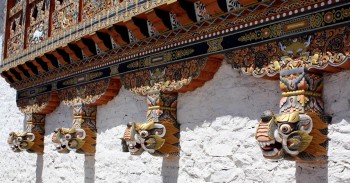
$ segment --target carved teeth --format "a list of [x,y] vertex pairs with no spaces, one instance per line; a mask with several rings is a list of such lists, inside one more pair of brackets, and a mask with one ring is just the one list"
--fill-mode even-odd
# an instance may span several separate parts
[[265,148],[263,147],[269,146],[273,144],[275,144],[275,140],[270,140],[272,141],[263,142],[259,142],[260,147]]
[[263,151],[263,155],[266,156],[276,156],[278,154],[278,150],[279,149],[275,148],[271,151]]

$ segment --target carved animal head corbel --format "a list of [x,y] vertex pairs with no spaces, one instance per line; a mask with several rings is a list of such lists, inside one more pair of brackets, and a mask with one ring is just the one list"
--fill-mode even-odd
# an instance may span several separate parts
[[33,147],[35,138],[35,134],[29,132],[25,132],[19,133],[11,132],[9,135],[8,139],[8,143],[13,151],[16,152],[20,152],[29,150]]
[[56,150],[61,153],[68,153],[71,151],[76,151],[82,148],[85,143],[84,139],[86,138],[86,133],[83,129],[69,128],[59,128],[54,131],[55,132],[52,137],[52,140],[55,144]]
[[285,159],[305,161],[310,160],[322,160],[326,158],[327,146],[328,139],[327,138],[327,123],[318,115],[313,113],[299,114],[299,112],[284,113],[276,117],[271,111],[265,111],[262,115],[256,131],[256,138],[261,148],[264,157],[270,159],[279,159],[283,158]]

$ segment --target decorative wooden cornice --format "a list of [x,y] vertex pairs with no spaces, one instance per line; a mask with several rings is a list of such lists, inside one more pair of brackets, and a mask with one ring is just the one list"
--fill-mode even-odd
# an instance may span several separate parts
[[[228,14],[224,16],[211,18],[204,20],[208,24],[198,31],[194,28],[199,26],[196,23],[185,28],[177,29],[178,35],[171,31],[161,34],[155,37],[145,39],[113,50],[107,51],[99,55],[69,64],[63,65],[56,69],[51,70],[34,77],[13,83],[12,86],[18,89],[23,89],[29,86],[33,86],[40,83],[48,82],[61,77],[63,73],[68,77],[79,72],[100,67],[109,67],[113,65],[119,67],[118,72],[120,73],[133,71],[134,69],[125,68],[126,62],[135,62],[135,60],[153,56],[157,51],[159,55],[189,49],[194,49],[193,53],[180,58],[172,59],[172,61],[198,57],[211,54],[224,53],[232,49],[236,49],[259,43],[253,40],[244,41],[245,32],[237,31],[244,28],[236,25],[231,22],[240,22],[239,19],[232,21],[234,19],[233,14]],[[272,41],[282,39],[280,36],[292,35],[303,31],[307,32],[316,28],[320,28],[333,25],[334,23],[322,22],[318,24],[308,24],[304,27],[297,29],[282,31],[279,37],[275,36],[273,31],[268,38],[258,38],[262,41]],[[310,20],[317,17],[321,14],[327,12],[327,10],[319,12],[303,15],[297,19]],[[284,19],[279,24],[287,26],[295,25],[295,21],[292,19]],[[340,25],[345,23],[349,17],[345,15],[340,19],[333,19]],[[263,27],[251,29],[251,32],[260,31]],[[257,16],[260,12],[249,14],[252,18]],[[338,8],[343,9],[349,5],[345,5]],[[249,8],[254,10],[254,6],[263,6],[261,5],[256,5]],[[278,19],[276,15],[273,15],[274,19]],[[274,11],[280,11],[277,7]],[[271,16],[268,21],[271,21]],[[185,44],[192,44],[187,46]]]

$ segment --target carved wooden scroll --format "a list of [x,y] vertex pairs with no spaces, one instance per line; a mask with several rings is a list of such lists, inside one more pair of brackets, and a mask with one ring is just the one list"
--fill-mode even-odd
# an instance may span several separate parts
[[177,122],[177,97],[179,92],[192,91],[201,86],[207,81],[211,79],[221,64],[222,57],[210,57],[203,59],[191,60],[179,63],[170,64],[165,66],[144,70],[128,74],[122,76],[123,85],[128,89],[134,93],[147,96],[147,100],[148,110],[146,114],[147,119],[144,123],[134,122],[130,122],[127,126],[122,141],[124,146],[122,150],[129,152],[133,155],[139,155],[146,151],[152,155],[164,157],[173,157],[179,155],[179,125]]
[[43,154],[44,148],[45,123],[45,115],[51,112],[59,105],[59,101],[56,93],[50,93],[48,94],[44,94],[33,97],[25,98],[17,101],[17,104],[21,111],[25,116],[24,120],[26,123],[26,128],[24,132],[12,132],[9,134],[8,143],[14,152],[19,152],[26,151],[32,153]]
[[96,133],[97,131],[96,124],[97,106],[107,103],[110,100],[117,95],[121,86],[118,79],[105,79],[73,87],[59,91],[59,96],[60,100],[73,109],[73,113],[74,117],[72,125],[72,128],[60,128],[56,129],[54,134],[52,140],[55,144],[57,151],[61,153],[68,153],[71,151],[87,155],[93,155],[96,151]]

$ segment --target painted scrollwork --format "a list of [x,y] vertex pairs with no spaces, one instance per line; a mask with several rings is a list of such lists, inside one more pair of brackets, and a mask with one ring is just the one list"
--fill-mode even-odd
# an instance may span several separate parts
[[349,57],[350,51],[350,46],[349,42],[350,36],[350,27],[346,26],[340,28],[327,30],[308,35],[286,39],[276,42],[272,42],[253,47],[241,49],[226,53],[226,60],[236,68],[240,68],[243,73],[259,77],[267,76],[272,77],[276,76],[282,70],[288,70],[303,67],[309,69],[317,69],[322,70],[333,69],[330,67],[348,67],[345,64]]
[[142,123],[138,123],[132,122],[128,124],[124,134],[123,139],[126,151],[131,153],[133,155],[139,155],[146,151],[151,154],[157,156],[176,156],[179,150],[173,143],[178,143],[178,139],[173,135],[180,131],[171,123],[157,123],[153,121],[150,122]]
[[69,88],[64,90],[59,93],[59,98],[67,105],[71,106],[75,104],[81,103],[90,104],[95,102],[99,99],[104,95],[109,85],[110,79],[105,79],[107,80],[102,80],[82,85]]
[[188,61],[181,63],[170,64],[164,67],[155,68],[148,70],[144,70],[128,74],[122,76],[122,80],[124,87],[136,93],[142,95],[147,95],[148,91],[155,90],[168,91],[172,92],[180,89],[184,86],[188,85],[192,80],[198,76],[206,64],[206,59],[200,59]]
[[327,127],[326,118],[312,113],[300,114],[299,112],[283,113],[277,116],[270,111],[266,111],[261,115],[261,120],[258,124],[255,137],[261,148],[264,157],[270,159],[281,159],[281,158],[293,160],[293,159],[302,161],[307,160],[323,160],[326,158],[328,141],[327,136]]

